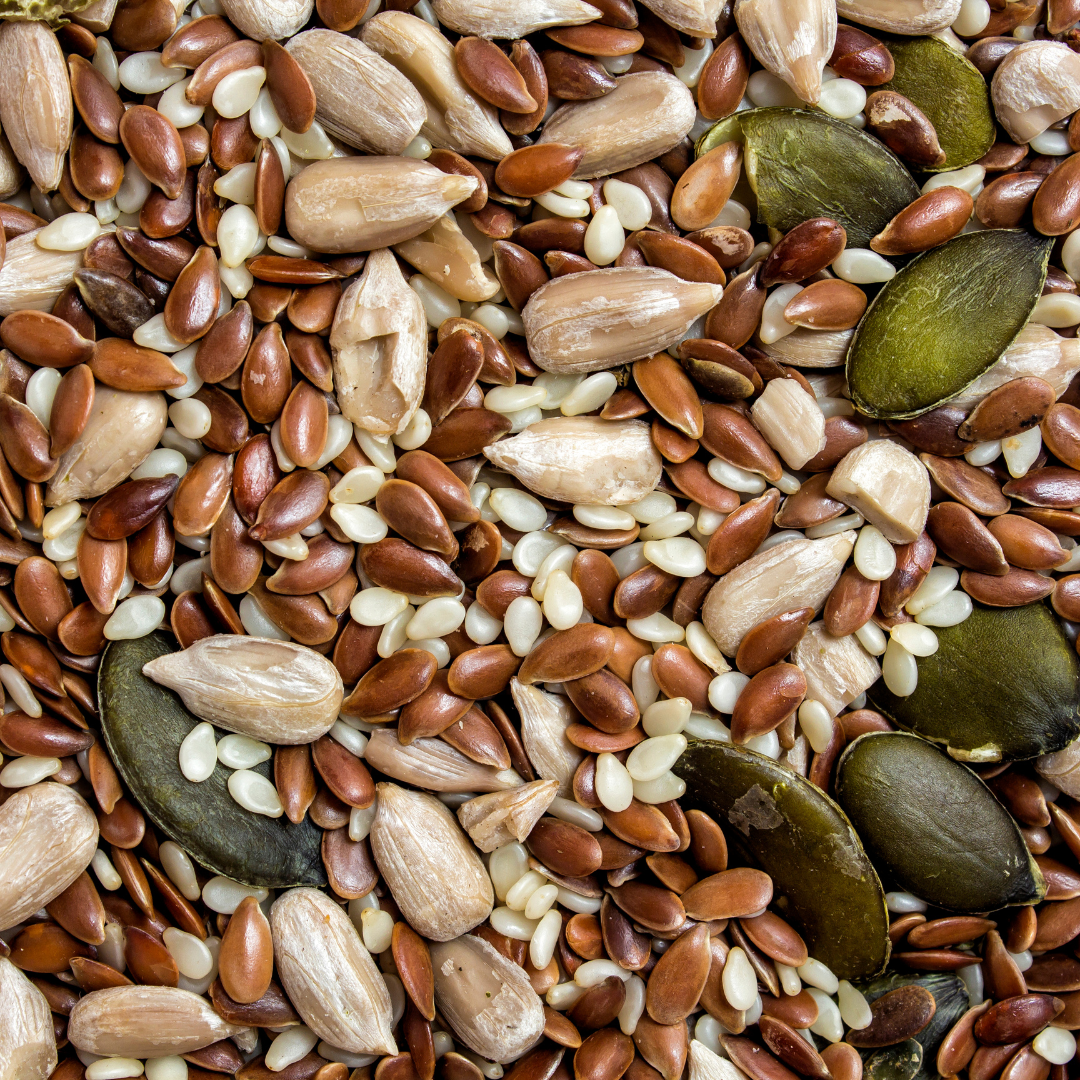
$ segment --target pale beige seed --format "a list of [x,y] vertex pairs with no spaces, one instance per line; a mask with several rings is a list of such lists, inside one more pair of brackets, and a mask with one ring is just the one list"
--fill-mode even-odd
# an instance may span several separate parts
[[399,781],[432,791],[457,792],[492,792],[510,789],[520,785],[520,778],[514,773],[474,762],[441,738],[418,738],[406,746],[399,742],[395,728],[380,728],[371,732],[364,757],[372,768]]
[[45,500],[47,507],[62,505],[77,499],[93,498],[103,494],[126,480],[158,444],[168,420],[166,397],[160,392],[132,392],[115,390],[99,383],[96,387],[91,414],[80,436],[60,458],[56,472],[47,487]]
[[820,702],[834,717],[880,677],[880,668],[877,661],[865,651],[854,635],[834,637],[826,631],[824,622],[818,621],[810,626],[793,651],[791,660],[803,671],[807,685],[806,698]]
[[750,409],[753,422],[790,468],[798,470],[824,449],[826,441],[824,416],[815,398],[793,379],[772,379]]
[[559,786],[558,795],[572,799],[574,774],[585,753],[572,744],[566,736],[566,728],[578,719],[577,712],[562,695],[551,694],[537,687],[523,684],[515,677],[510,684],[513,701],[520,718],[522,739],[525,750],[538,775],[544,779],[556,782]]
[[559,373],[580,373],[606,369],[662,352],[683,337],[694,321],[718,303],[724,291],[720,285],[686,281],[667,271],[651,267],[620,267],[556,277],[532,294],[522,313],[531,358],[544,370]]
[[314,0],[222,0],[222,5],[228,18],[244,35],[257,41],[286,39],[294,35],[306,25],[314,8]]
[[434,796],[387,783],[377,784],[377,810],[370,834],[371,850],[384,880],[408,923],[422,936],[433,941],[447,941],[475,927],[489,915],[495,903],[491,881],[479,856],[449,810]]
[[994,365],[956,397],[950,400],[949,404],[968,409],[972,408],[990,392],[1015,379],[1032,376],[1040,378],[1054,387],[1055,397],[1060,397],[1080,370],[1080,339],[1063,337],[1045,325],[1032,323],[1023,329]]
[[99,833],[97,819],[85,800],[74,790],[62,784],[45,782],[14,792],[0,808],[0,931],[18,925],[61,894],[88,866],[96,850]]
[[476,303],[492,298],[502,286],[490,268],[484,266],[475,247],[464,235],[451,214],[442,217],[427,230],[416,237],[394,246],[395,253],[457,299]]
[[328,159],[305,167],[287,186],[284,208],[286,221],[291,237],[316,251],[331,253],[368,251],[399,243],[421,234],[451,208],[468,197],[478,185],[477,178],[446,174],[425,162],[403,157],[361,156]]
[[192,1053],[222,1039],[237,1035],[247,1029],[226,1021],[215,1012],[208,999],[185,990],[166,986],[131,985],[93,991],[83,996],[70,1012],[67,1037],[76,1049],[98,1055],[141,1058]]
[[505,792],[495,792],[478,796],[467,801],[458,808],[457,817],[479,851],[488,852],[514,840],[523,842],[558,793],[559,784],[552,780],[538,780]]
[[435,999],[439,1012],[445,1017],[454,1033],[471,1049],[486,1059],[505,1063],[517,1058],[540,1038],[544,1028],[544,1012],[542,1003],[523,968],[498,952],[487,942],[476,936],[465,935],[450,942],[432,944],[431,956],[435,979]]
[[1045,131],[1049,126],[1080,108],[1080,57],[1062,41],[1029,41],[1008,53],[995,70],[991,84],[991,94],[997,119],[1016,143],[1025,143]]
[[581,180],[604,176],[634,167],[662,155],[679,143],[693,126],[697,113],[693,96],[680,80],[663,72],[639,72],[617,78],[615,90],[598,99],[567,103],[559,107],[544,125],[540,143],[554,142],[583,147],[585,153],[574,175]]
[[723,5],[721,0],[643,0],[644,6],[651,10],[670,26],[690,36],[713,38],[716,33],[716,27]]
[[911,544],[921,533],[925,525],[930,503],[930,480],[926,468],[916,456],[891,440],[881,439],[865,443],[848,452],[835,467],[826,489],[830,496],[849,505],[880,530],[891,543]]
[[8,21],[0,25],[0,122],[16,156],[42,191],[51,192],[59,186],[72,131],[73,107],[65,60],[56,36],[44,23],[32,21]]
[[391,1029],[391,1002],[387,986],[348,915],[322,891],[310,888],[296,888],[283,893],[271,908],[270,919],[277,972],[290,1001],[312,1031],[332,1045],[355,1054],[394,1054],[398,1051]]
[[330,337],[334,368],[334,384],[342,414],[352,422],[378,436],[393,435],[404,430],[420,405],[425,387],[427,364],[427,321],[420,298],[407,284],[391,251],[384,249],[370,253],[362,275],[350,285],[339,301]]
[[118,0],[95,0],[77,12],[74,21],[90,30],[96,34],[103,34],[107,32],[112,24],[118,4]]
[[822,72],[832,53],[835,43],[837,10],[835,0],[737,0],[734,9],[736,22],[744,40],[752,53],[766,69],[786,83],[801,100],[815,104],[820,97]]
[[194,715],[232,731],[278,745],[308,744],[323,735],[335,723],[344,694],[341,678],[333,664],[315,651],[297,643],[249,636],[223,634],[201,639],[182,651],[164,654],[144,665],[143,674],[177,692]]
[[[0,317],[26,309],[50,311],[63,289],[71,284],[74,272],[82,267],[83,251],[67,252],[42,249],[37,245],[36,238],[40,230],[34,230],[7,240],[6,255],[0,267]],[[4,171],[0,164],[0,179]],[[19,168],[19,183],[23,172]]]
[[734,656],[745,634],[756,625],[780,613],[806,607],[820,610],[840,575],[854,545],[857,533],[850,530],[835,535],[815,540],[795,539],[779,544],[750,558],[722,577],[709,592],[702,609],[702,621],[720,649],[726,656]]
[[57,1063],[57,1051],[50,1007],[44,996],[9,959],[0,959],[0,1017],[4,1018],[0,1026],[0,1080],[47,1080]]
[[649,425],[639,420],[610,421],[591,416],[551,417],[531,425],[519,434],[485,447],[485,455],[496,465],[514,475],[533,492],[542,497],[574,504],[611,505],[633,502],[649,494],[660,479],[662,461],[651,440]]
[[400,154],[417,135],[428,114],[420,94],[403,75],[362,42],[345,34],[321,28],[301,32],[288,42],[286,48],[307,75],[316,94],[316,118],[327,131],[349,145],[371,154]]
[[432,7],[440,23],[463,35],[474,35],[491,39],[515,40],[550,26],[580,25],[598,18],[602,12],[582,0],[516,0],[511,5],[502,0],[433,0]]
[[854,329],[834,331],[819,330],[801,327],[771,343],[766,344],[755,338],[754,344],[779,363],[804,368],[835,368],[843,365],[850,343],[855,333]]
[[497,162],[514,149],[499,121],[497,109],[475,96],[458,75],[452,45],[439,31],[417,16],[401,11],[384,11],[364,24],[361,40],[405,75],[420,92],[427,107],[427,118],[420,131],[435,145],[450,149],[462,155],[474,155]]
[[0,198],[5,200],[16,194],[23,185],[25,173],[14,153],[5,135],[0,130]]
[[836,0],[837,13],[840,17],[865,26],[911,36],[937,33],[951,26],[958,16],[962,0]]
[[719,1056],[698,1040],[690,1041],[688,1059],[690,1080],[744,1080],[746,1074],[729,1060]]
[[1073,798],[1080,798],[1080,738],[1061,750],[1038,758],[1035,763],[1036,771],[1064,793]]

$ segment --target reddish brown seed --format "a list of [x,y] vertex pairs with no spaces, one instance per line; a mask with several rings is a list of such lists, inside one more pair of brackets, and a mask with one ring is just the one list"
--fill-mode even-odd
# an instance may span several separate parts
[[500,161],[495,173],[495,181],[500,189],[510,195],[531,198],[551,190],[572,176],[584,154],[583,149],[553,142],[524,147],[509,154]]
[[867,1027],[849,1032],[848,1041],[856,1047],[869,1048],[892,1045],[912,1037],[924,1028],[932,1018],[936,1010],[936,1002],[931,993],[923,987],[912,985],[900,987],[884,994],[871,1003],[872,1020]]
[[478,37],[464,36],[453,46],[457,70],[463,81],[479,96],[496,107],[512,113],[530,114],[537,109],[538,103],[528,91],[524,78],[508,57],[492,41]]
[[220,943],[219,974],[223,987],[232,999],[242,1004],[250,1004],[260,1000],[269,988],[273,972],[273,946],[268,922],[254,897],[245,897],[238,906],[230,919]]
[[979,1042],[988,1045],[998,1045],[1030,1039],[1049,1023],[1060,1010],[1061,1003],[1052,997],[1038,994],[1029,994],[1024,996],[1009,998],[994,1004],[975,1024],[974,1033]]
[[883,230],[870,241],[871,248],[881,254],[893,256],[916,253],[937,246],[959,233],[970,218],[973,205],[971,195],[959,188],[944,185],[922,195],[893,217]]
[[777,663],[757,673],[739,696],[731,721],[732,739],[735,743],[740,744],[778,727],[786,717],[796,710],[806,694],[806,680],[801,669],[789,663]]
[[761,271],[761,281],[767,286],[779,283],[802,281],[812,276],[833,262],[846,246],[846,233],[842,226],[831,218],[821,217],[804,221],[788,232],[773,249],[766,259]]
[[128,109],[120,119],[118,129],[120,138],[128,154],[134,159],[149,181],[160,188],[168,199],[178,199],[183,188],[186,171],[186,157],[182,141],[173,124],[157,110],[145,105],[135,105]]
[[308,77],[299,64],[287,50],[270,37],[262,42],[262,63],[266,70],[266,84],[272,102],[283,125],[292,131],[303,133],[308,131],[315,118],[316,108],[316,95]]
[[1013,380],[995,389],[982,400],[960,426],[957,433],[961,438],[976,442],[997,440],[1011,437],[1038,425],[1054,403],[1055,391],[1047,382],[1034,376]]
[[698,108],[707,119],[720,119],[734,112],[745,93],[749,72],[745,46],[739,34],[735,32],[717,45],[702,69],[697,88]]
[[[285,179],[279,158],[272,144],[265,138],[259,150],[256,164],[254,209],[260,229],[269,235],[275,235],[280,224],[285,192]],[[271,41],[265,44],[277,45]]]
[[709,929],[706,923],[698,923],[679,936],[659,959],[649,976],[646,988],[646,1007],[651,1018],[660,1024],[674,1024],[683,1021],[697,1005],[709,974],[711,955],[709,944]]
[[727,918],[743,918],[763,910],[770,903],[773,893],[772,879],[761,871],[748,868],[738,868],[719,872],[703,879],[684,893],[681,898],[689,917],[703,921]]
[[801,639],[814,615],[813,608],[803,608],[782,613],[759,624],[745,635],[736,655],[736,666],[743,674],[752,676],[784,659]]

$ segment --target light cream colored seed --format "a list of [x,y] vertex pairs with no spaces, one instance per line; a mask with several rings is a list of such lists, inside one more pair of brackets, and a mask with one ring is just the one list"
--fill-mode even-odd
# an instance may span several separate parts
[[914,656],[895,638],[890,638],[884,654],[881,670],[887,688],[898,697],[910,696],[917,686],[918,676],[917,664]]
[[179,751],[179,766],[186,779],[195,783],[203,782],[211,776],[217,763],[217,754],[214,729],[211,724],[204,722],[195,725],[181,743]]
[[837,8],[835,4],[822,0],[796,7],[786,0],[736,0],[734,14],[739,30],[753,54],[767,70],[783,80],[802,101],[814,104],[818,102],[822,89],[822,71],[832,53],[835,41]]

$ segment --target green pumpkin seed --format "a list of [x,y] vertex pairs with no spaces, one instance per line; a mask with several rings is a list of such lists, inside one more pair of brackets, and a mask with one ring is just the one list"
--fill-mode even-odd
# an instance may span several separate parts
[[744,165],[751,185],[757,195],[759,220],[784,233],[807,219],[824,216],[838,221],[846,230],[848,247],[867,248],[870,241],[892,218],[919,195],[919,190],[905,166],[882,143],[847,123],[830,118],[822,113],[780,107],[751,110],[738,114],[745,141]]
[[859,987],[869,1003],[886,993],[905,985],[919,985],[928,990],[935,998],[936,1010],[929,1023],[911,1040],[921,1045],[923,1066],[916,1075],[917,1080],[939,1080],[935,1066],[937,1052],[944,1037],[969,1007],[969,996],[965,985],[957,975],[940,973],[913,975],[891,973]]
[[1053,614],[1042,604],[1010,609],[991,609],[976,605],[970,618],[955,626],[936,630],[940,647],[934,655],[918,660],[918,687],[908,698],[897,698],[879,681],[868,692],[873,705],[899,726],[946,748],[952,757],[969,761],[1024,760],[1064,748],[1080,734],[1080,718],[1077,713],[1080,662]]
[[921,1073],[924,1059],[924,1050],[921,1044],[913,1038],[901,1043],[878,1050],[868,1055],[864,1060],[863,1069],[864,1080],[913,1080]]
[[1025,325],[1042,291],[1052,241],[1021,230],[989,230],[961,235],[918,256],[881,289],[865,313],[847,354],[847,373],[852,399],[860,411],[875,418],[904,419],[920,415],[951,399],[992,366]]
[[889,37],[885,42],[895,61],[894,80],[879,89],[895,91],[910,99],[933,124],[946,157],[945,163],[925,171],[938,172],[959,169],[976,161],[988,151],[995,139],[996,127],[992,111],[988,84],[980,72],[961,54],[939,39],[932,37],[901,38]]
[[[226,788],[230,771],[218,763],[211,777],[198,785],[185,779],[177,761],[180,744],[199,720],[184,707],[177,695],[142,675],[143,664],[175,649],[163,633],[154,633],[141,639],[112,642],[106,650],[99,669],[98,686],[102,731],[109,752],[129,790],[153,823],[207,869],[253,887],[279,888],[326,885],[327,879],[321,861],[321,830],[308,818],[295,826],[284,816],[274,819],[249,812],[234,801]],[[270,762],[264,762],[253,769],[270,779]]]
[[883,970],[889,958],[888,919],[881,883],[854,830],[838,806],[827,795],[792,770],[763,755],[720,742],[694,740],[672,768],[688,784],[683,806],[701,808],[723,825],[730,841],[744,848],[749,857],[772,877],[780,911],[799,926],[811,954],[843,979],[867,978]]
[[739,118],[746,113],[735,113],[718,121],[701,136],[695,145],[695,158],[700,157],[726,142],[733,141],[741,143],[745,141]]
[[846,749],[838,764],[834,793],[862,839],[873,862],[882,876],[936,907],[964,914],[1038,902],[1045,894],[1045,883],[1013,819],[976,775],[918,737],[898,732],[876,732],[859,737]]

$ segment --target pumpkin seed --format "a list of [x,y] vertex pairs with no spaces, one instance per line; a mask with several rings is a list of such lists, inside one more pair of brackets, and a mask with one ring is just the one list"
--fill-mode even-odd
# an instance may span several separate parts
[[[891,973],[859,987],[869,1003],[890,991],[908,985],[922,986],[932,994],[936,1003],[935,1013],[927,1025],[910,1041],[918,1043],[922,1048],[922,1066],[916,1075],[916,1080],[939,1080],[935,1065],[938,1048],[946,1035],[969,1007],[969,995],[966,987],[960,978],[952,974],[936,973],[913,975]],[[885,1050],[870,1054],[875,1056]],[[864,1071],[869,1064],[868,1056]]]
[[[700,809],[728,827],[728,836],[772,877],[781,911],[799,926],[812,956],[828,966],[838,978],[867,978],[881,971],[889,958],[888,920],[881,883],[855,831],[839,807],[822,791],[785,766],[755,752],[719,742],[692,741],[672,770],[688,784],[682,805]],[[838,911],[846,913],[843,919],[835,918]]]
[[861,411],[876,418],[903,419],[921,415],[960,393],[996,362],[1026,323],[1042,290],[1052,241],[1018,230],[993,230],[961,235],[915,258],[881,289],[867,310],[851,344],[847,359],[847,373],[853,401]]
[[895,63],[895,73],[892,81],[880,88],[899,93],[911,100],[933,124],[947,160],[925,171],[932,172],[955,170],[971,164],[983,156],[994,142],[996,129],[987,82],[973,64],[949,45],[935,37],[891,38],[885,39]]
[[913,1038],[901,1043],[878,1050],[868,1055],[863,1062],[863,1072],[864,1080],[912,1080],[921,1074],[924,1057],[923,1046]]
[[881,875],[934,906],[957,912],[980,912],[1040,901],[1046,886],[1015,822],[976,775],[918,737],[898,732],[875,732],[860,737],[847,748],[839,761],[835,789],[837,799],[850,817]]
[[976,605],[969,619],[953,627],[937,628],[939,651],[919,661],[919,679],[915,693],[904,699],[893,696],[881,682],[868,692],[874,706],[901,727],[942,746],[957,760],[983,761],[1027,759],[1062,749],[1080,734],[1077,706],[1080,672],[1077,657],[1052,613],[1040,603],[1012,609],[991,609]]
[[758,202],[758,219],[784,233],[810,218],[830,217],[846,229],[848,248],[867,248],[871,239],[898,213],[919,195],[919,190],[905,166],[877,140],[842,121],[803,110],[776,107],[751,110],[738,114],[745,140],[744,167]]
[[[136,801],[159,828],[208,870],[253,887],[282,888],[300,885],[321,886],[327,884],[320,853],[322,831],[308,818],[295,826],[284,816],[274,819],[246,811],[233,800],[226,787],[230,771],[219,764],[206,782],[196,785],[184,778],[177,763],[180,744],[198,722],[174,693],[141,674],[144,663],[172,651],[169,639],[160,632],[139,639],[114,642],[107,648],[100,667],[98,685],[102,730],[111,757]],[[263,762],[251,770],[272,781],[270,762]]]

